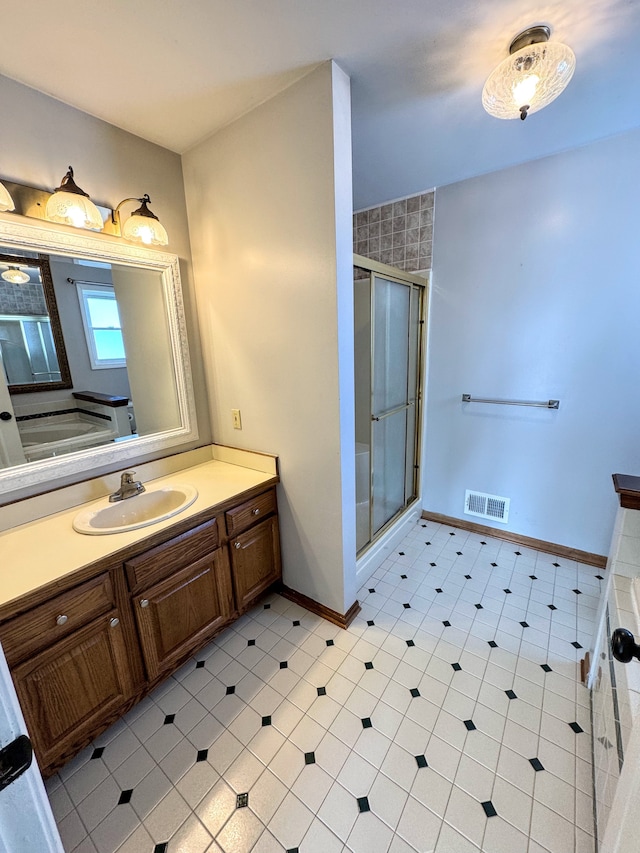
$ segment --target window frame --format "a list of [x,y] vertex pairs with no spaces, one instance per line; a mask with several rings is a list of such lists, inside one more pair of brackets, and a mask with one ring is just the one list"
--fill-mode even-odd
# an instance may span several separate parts
[[[76,285],[80,310],[91,369],[96,370],[103,369],[126,368],[126,350],[124,359],[101,359],[98,355],[98,351],[94,331],[118,330],[122,337],[122,324],[118,327],[101,327],[92,325],[87,301],[89,297],[98,295],[102,298],[107,298],[114,301],[117,308],[117,302],[113,285],[77,281]],[[118,317],[120,318],[119,308]]]

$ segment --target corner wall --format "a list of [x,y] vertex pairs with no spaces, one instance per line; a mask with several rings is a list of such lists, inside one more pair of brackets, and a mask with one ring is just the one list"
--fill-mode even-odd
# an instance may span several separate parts
[[[336,611],[344,613],[355,600],[355,475],[353,367],[353,287],[352,283],[350,94],[348,77],[331,61],[185,154],[183,161],[198,303],[214,434],[216,442],[279,454],[282,484],[279,493],[284,583]],[[241,409],[242,431],[232,429],[231,408]]]
[[[438,189],[435,212],[434,255],[430,317],[425,469],[423,477],[423,509],[487,524],[492,523],[463,513],[465,488],[512,498],[508,531],[606,555],[617,505],[610,477],[613,472],[640,473],[640,397],[638,393],[640,322],[640,246],[637,189],[640,184],[640,129],[578,149]],[[460,403],[462,392],[476,396],[531,400],[560,399],[560,410]]]

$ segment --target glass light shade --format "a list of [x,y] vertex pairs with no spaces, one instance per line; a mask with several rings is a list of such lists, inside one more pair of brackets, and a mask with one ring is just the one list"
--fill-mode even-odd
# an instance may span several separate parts
[[102,217],[94,203],[86,196],[57,189],[48,199],[45,211],[45,216],[48,221],[96,231],[101,231],[104,225]]
[[482,102],[485,109],[491,115],[501,119],[523,118],[527,115],[537,112],[558,97],[570,81],[575,69],[575,55],[570,48],[562,44],[551,42],[541,42],[529,45],[513,53],[494,70],[485,83],[482,95]]
[[9,193],[4,185],[0,182],[0,211],[12,211],[15,209],[15,205]]
[[167,233],[165,229],[159,221],[151,215],[141,215],[135,212],[125,221],[122,230],[122,236],[127,239],[141,242],[147,245],[167,245],[169,241]]
[[11,267],[0,274],[1,279],[13,284],[27,284],[30,280],[30,276],[25,272],[15,267]]

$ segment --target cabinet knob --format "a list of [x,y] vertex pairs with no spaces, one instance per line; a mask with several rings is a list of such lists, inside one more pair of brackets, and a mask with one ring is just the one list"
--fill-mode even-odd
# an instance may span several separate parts
[[259,515],[260,511],[259,508],[255,508],[252,510],[252,514],[255,516]]
[[119,624],[119,619],[116,617],[114,617],[110,619],[110,627],[113,628],[117,627]]
[[56,624],[59,626],[63,626],[68,620],[68,616],[63,614],[60,614],[56,619]]
[[234,544],[234,546],[236,549],[240,549],[241,547],[241,543],[238,541],[237,540]]
[[143,608],[145,608],[149,606],[149,600],[147,599],[142,599],[140,602],[140,606]]

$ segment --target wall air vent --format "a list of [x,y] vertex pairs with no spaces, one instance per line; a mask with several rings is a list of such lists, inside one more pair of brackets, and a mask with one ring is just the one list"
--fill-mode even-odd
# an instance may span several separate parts
[[464,513],[504,523],[508,522],[510,499],[498,496],[466,490],[465,497],[465,506]]

